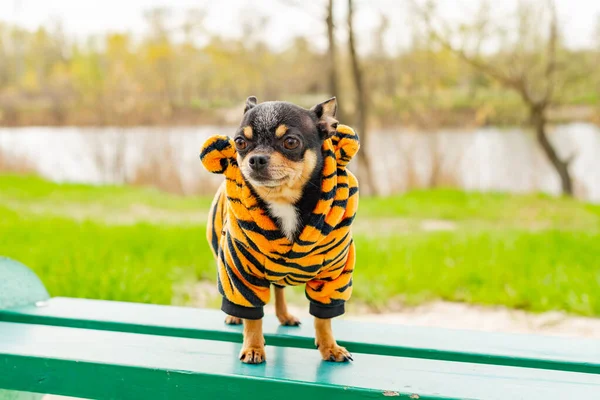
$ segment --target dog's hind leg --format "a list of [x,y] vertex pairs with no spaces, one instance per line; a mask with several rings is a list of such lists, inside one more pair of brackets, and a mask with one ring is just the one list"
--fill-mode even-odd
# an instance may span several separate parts
[[225,319],[225,324],[230,325],[240,325],[243,323],[241,318],[236,317],[228,315],[227,315]]
[[301,324],[299,319],[290,314],[285,299],[284,287],[275,286],[275,303],[276,315],[282,325],[287,326],[298,326]]

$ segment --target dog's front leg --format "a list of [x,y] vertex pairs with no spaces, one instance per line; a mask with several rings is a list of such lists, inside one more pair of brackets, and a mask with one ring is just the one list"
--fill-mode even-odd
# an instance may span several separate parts
[[243,335],[244,336],[242,349],[240,353],[240,360],[245,363],[250,364],[260,364],[266,360],[265,347],[262,325],[262,319],[256,320],[243,319],[244,328]]
[[322,356],[323,360],[329,361],[342,362],[353,360],[352,356],[345,348],[338,345],[333,335],[331,324],[331,319],[325,319],[315,318],[316,345]]

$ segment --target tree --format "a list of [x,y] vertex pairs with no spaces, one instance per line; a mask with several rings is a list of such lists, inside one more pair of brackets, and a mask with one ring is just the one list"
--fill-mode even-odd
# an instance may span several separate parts
[[368,194],[372,194],[376,191],[372,176],[371,164],[368,156],[369,140],[367,122],[367,118],[369,109],[368,102],[368,96],[364,80],[364,76],[357,52],[354,25],[354,0],[348,0],[347,26],[348,32],[348,50],[351,62],[353,81],[356,93],[354,110],[355,120],[355,126],[359,134],[361,145],[361,150],[358,154],[358,172],[361,183],[362,190]]
[[[385,36],[389,30],[390,26],[390,17],[383,13],[379,15],[380,21],[374,33],[374,47],[371,55],[369,58],[371,64],[374,64],[373,67],[377,67],[377,74],[380,78],[380,81],[376,83],[386,97],[393,97],[397,86],[396,78],[397,76],[397,72],[393,64],[393,58],[388,56],[385,45]],[[373,79],[370,79],[371,86],[374,84]]]
[[[593,56],[593,62],[597,66],[600,62],[600,12],[597,16],[595,29],[594,36],[595,54]],[[597,68],[594,68],[594,76],[593,76],[598,93],[600,93],[600,74]]]
[[343,123],[346,121],[344,104],[345,100],[342,95],[341,91],[340,76],[340,69],[338,65],[339,58],[335,36],[335,7],[336,2],[333,0],[325,0],[324,5],[320,2],[309,2],[297,0],[283,0],[283,3],[304,11],[312,17],[324,21],[327,39],[327,53],[325,58],[327,67],[327,89],[331,97],[337,97],[338,103],[337,118]]
[[175,57],[171,36],[171,30],[168,25],[170,14],[170,10],[166,8],[155,8],[145,12],[144,15],[149,28],[149,36],[146,41],[147,61],[154,70],[153,74],[160,78],[160,91],[169,108],[168,113],[172,112],[176,105],[175,81],[174,77],[175,73],[173,66],[173,61]]
[[[552,0],[547,0],[545,6],[540,10],[531,3],[520,2],[517,10],[514,27],[492,25],[487,2],[479,14],[477,20],[469,26],[463,24],[457,29],[453,29],[444,21],[437,17],[435,3],[431,0],[424,7],[412,0],[413,8],[431,36],[439,45],[455,54],[464,62],[476,70],[484,73],[505,87],[518,93],[528,110],[530,124],[534,129],[537,142],[560,178],[562,193],[568,196],[573,196],[573,182],[569,169],[574,156],[561,157],[548,137],[548,111],[555,101],[556,94],[564,83],[563,66],[560,59],[561,51],[560,35],[555,5]],[[481,50],[484,42],[490,43],[496,41],[499,47],[494,56],[484,57]]]
[[596,23],[594,33],[594,38],[593,36],[595,47],[596,45],[596,49],[600,51],[600,14],[598,14],[596,18]]
[[[329,79],[329,91],[331,96],[340,97],[338,82],[338,73],[336,59],[337,48],[335,38],[334,11],[334,0],[327,0],[327,9],[325,21],[327,27],[328,49],[329,56],[328,57]],[[343,118],[339,115],[337,116],[343,120]]]
[[[326,0],[324,19],[327,34],[328,50],[326,56],[328,71],[328,88],[330,95],[338,98],[337,118],[341,123],[354,125],[360,137],[361,149],[357,157],[358,166],[357,170],[361,184],[361,191],[368,193],[374,192],[370,161],[367,156],[368,143],[367,126],[368,102],[366,87],[364,81],[364,76],[356,49],[356,42],[354,24],[354,4],[353,0],[348,0],[347,26],[348,34],[348,52],[350,57],[352,81],[355,93],[355,103],[352,115],[346,113],[344,105],[349,97],[341,95],[340,72],[338,65],[337,45],[335,38],[335,0]],[[284,3],[304,10],[313,16],[322,12],[305,6],[316,3],[301,2],[297,0],[284,0]]]

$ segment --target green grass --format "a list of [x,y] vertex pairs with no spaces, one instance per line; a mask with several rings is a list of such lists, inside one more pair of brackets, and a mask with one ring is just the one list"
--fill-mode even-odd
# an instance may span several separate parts
[[564,232],[553,230],[535,233],[511,230],[506,231],[478,232],[464,231],[454,232],[420,233],[399,238],[391,237],[379,239],[357,237],[358,266],[355,277],[355,296],[383,309],[388,299],[399,298],[410,305],[427,300],[440,299],[480,304],[499,305],[535,311],[562,310],[585,315],[600,315],[600,304],[596,293],[600,285],[600,260],[598,256],[598,233]]
[[533,195],[513,195],[505,193],[481,193],[439,189],[434,191],[413,191],[399,197],[361,199],[359,214],[369,218],[383,218],[440,219],[454,221],[463,225],[474,224],[485,224],[489,229],[511,227],[529,230],[543,228],[575,230],[600,229],[600,205],[593,205],[566,198],[556,198],[541,194]]
[[123,186],[95,186],[69,183],[65,184],[53,183],[34,176],[25,177],[14,175],[0,175],[0,192],[3,202],[10,199],[32,204],[40,202],[58,204],[65,202],[83,205],[92,203],[114,209],[124,209],[136,203],[168,210],[176,210],[193,211],[200,205],[208,208],[211,199],[174,196],[163,193],[153,189],[142,189]]
[[143,189],[120,186],[96,186],[76,184],[60,184],[52,183],[36,177],[26,177],[11,175],[0,175],[0,204],[26,214],[36,214],[42,217],[53,216],[64,216],[78,220],[95,220],[106,223],[122,224],[148,221],[166,223],[204,222],[206,218],[206,209],[210,206],[211,198],[184,197],[166,194],[155,189]]
[[91,221],[79,222],[64,218],[29,216],[0,207],[0,253],[18,260],[33,268],[43,281],[52,295],[169,304],[174,295],[173,288],[177,282],[203,277],[205,273],[213,268],[210,251],[205,244],[203,228],[193,225],[179,226],[138,223],[132,225],[114,226]]
[[[413,191],[403,196],[376,199],[362,198],[355,230],[358,259],[355,275],[354,300],[381,309],[397,303],[414,304],[434,299],[500,305],[536,311],[559,310],[585,315],[600,316],[600,207],[572,200],[538,195],[517,196],[497,193],[468,193],[452,190]],[[19,260],[33,268],[44,281],[52,295],[172,304],[195,298],[193,283],[201,279],[215,280],[215,266],[204,237],[205,217],[210,198],[178,197],[147,189],[120,187],[101,187],[50,183],[38,178],[0,175],[0,254]],[[427,221],[444,222],[446,231],[427,228]]]

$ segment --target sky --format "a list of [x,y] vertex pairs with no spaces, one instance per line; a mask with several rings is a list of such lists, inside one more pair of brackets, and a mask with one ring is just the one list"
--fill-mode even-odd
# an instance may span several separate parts
[[[184,18],[187,10],[194,7],[206,9],[206,28],[209,32],[228,37],[241,37],[241,15],[263,15],[269,18],[262,35],[273,48],[283,48],[297,35],[307,36],[319,48],[326,48],[323,19],[324,0],[175,0],[104,0],[100,1],[78,0],[0,0],[0,21],[12,22],[31,29],[60,20],[66,33],[71,37],[82,40],[90,35],[103,34],[109,31],[127,31],[139,36],[145,32],[144,11],[158,7],[172,8],[173,23]],[[382,13],[390,18],[390,29],[386,37],[386,47],[392,51],[407,44],[410,39],[408,0],[357,0],[356,24],[359,42],[363,51],[369,49],[373,42],[373,30],[379,25]],[[571,48],[588,47],[592,45],[595,29],[600,20],[600,0],[555,0],[566,43]],[[472,15],[483,0],[438,0],[443,18],[456,22],[466,15]],[[517,0],[492,1],[495,12],[500,16],[509,12]],[[337,0],[338,34],[344,35],[345,0]],[[294,6],[289,3],[296,3],[302,6]]]

